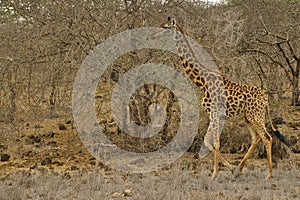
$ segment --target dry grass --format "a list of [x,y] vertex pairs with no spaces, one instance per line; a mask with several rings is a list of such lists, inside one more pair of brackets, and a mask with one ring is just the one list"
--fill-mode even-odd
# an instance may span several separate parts
[[[12,137],[13,133],[9,132],[1,135],[0,141],[2,152],[10,154],[12,158],[7,162],[0,162],[0,199],[111,199],[240,199],[300,199],[300,176],[299,172],[300,160],[299,154],[281,159],[273,159],[274,165],[274,178],[270,181],[265,181],[266,169],[266,159],[253,155],[246,165],[243,175],[236,178],[227,169],[222,166],[219,175],[215,181],[210,180],[213,163],[212,154],[202,160],[193,157],[192,153],[187,153],[177,161],[164,169],[149,173],[139,174],[131,174],[119,172],[102,165],[97,166],[94,159],[81,143],[70,119],[64,119],[60,117],[55,119],[31,122],[25,123],[22,131]],[[231,155],[228,148],[241,143],[238,142],[222,146],[222,152],[227,160],[236,166],[246,152]],[[288,136],[295,136],[296,142],[293,147],[297,148],[299,133],[295,128],[291,129],[288,123],[279,127]],[[297,120],[298,112],[291,112],[286,121]],[[65,130],[58,129],[62,123],[66,126]],[[46,164],[41,164],[49,157],[50,162]],[[238,139],[245,139],[246,133]],[[274,153],[279,152],[275,147]],[[223,138],[227,139],[226,133]]]
[[300,199],[300,189],[299,158],[294,160],[282,161],[277,164],[277,169],[274,170],[274,178],[270,181],[265,181],[265,173],[264,160],[256,161],[256,165],[253,169],[249,167],[244,170],[244,174],[235,179],[228,170],[221,171],[217,179],[213,181],[210,179],[211,171],[207,168],[211,167],[210,163],[204,160],[202,161],[185,156],[167,169],[161,170],[154,172],[142,174],[131,174],[123,173],[112,170],[95,169],[89,172],[83,170],[61,173],[57,173],[52,171],[42,172],[38,169],[16,173],[1,179],[0,190],[0,199],[106,199],[210,199]]

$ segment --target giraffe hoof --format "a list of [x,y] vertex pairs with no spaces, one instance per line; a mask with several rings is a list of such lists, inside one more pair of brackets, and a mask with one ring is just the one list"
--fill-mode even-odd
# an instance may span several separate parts
[[234,174],[234,178],[236,178],[242,175],[242,170],[241,169],[237,167],[236,169],[235,167],[233,174]]
[[271,175],[273,174],[268,174],[266,178],[267,181],[271,180],[273,176]]
[[211,179],[211,180],[215,180],[217,176],[217,173],[213,172]]
[[233,168],[230,168],[231,173],[234,174],[235,174],[235,173],[237,169],[235,167],[231,167]]

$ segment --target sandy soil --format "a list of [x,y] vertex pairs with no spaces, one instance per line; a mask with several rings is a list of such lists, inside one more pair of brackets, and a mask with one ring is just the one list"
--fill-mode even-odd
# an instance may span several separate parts
[[[265,181],[266,169],[266,160],[254,158],[249,160],[244,170],[244,174],[235,178],[227,168],[220,166],[220,173],[216,180],[212,181],[211,177],[214,157],[210,155],[203,159],[196,158],[193,153],[187,153],[174,163],[162,169],[148,173],[132,174],[114,170],[98,162],[86,149],[82,144],[74,128],[71,120],[62,121],[58,118],[37,123],[26,123],[24,131],[19,137],[7,139],[2,138],[0,143],[1,155],[6,154],[10,156],[9,160],[0,162],[0,199],[300,199],[300,155],[296,154],[284,159],[277,159],[274,163],[274,178],[270,181]],[[225,158],[231,163],[236,166],[245,153],[238,154],[224,154]]]

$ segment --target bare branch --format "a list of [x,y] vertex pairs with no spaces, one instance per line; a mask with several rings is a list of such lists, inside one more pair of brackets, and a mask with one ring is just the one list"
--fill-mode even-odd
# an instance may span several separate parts
[[258,53],[265,56],[270,59],[273,63],[278,65],[284,70],[286,75],[289,79],[291,81],[293,80],[289,72],[284,66],[282,63],[276,60],[271,56],[267,53],[261,50],[257,49],[248,49],[246,50],[239,50],[239,53]]
[[280,52],[281,52],[285,59],[291,72],[294,77],[295,73],[295,72],[291,63],[287,55],[284,50],[281,46],[280,43],[277,43],[276,45],[278,48]]

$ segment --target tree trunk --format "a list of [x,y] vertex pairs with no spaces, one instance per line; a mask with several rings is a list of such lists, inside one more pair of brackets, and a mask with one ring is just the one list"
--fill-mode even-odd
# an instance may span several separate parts
[[299,87],[299,81],[300,75],[299,77],[300,71],[300,57],[297,61],[297,65],[296,68],[295,73],[293,73],[292,91],[292,105],[295,106],[300,105],[299,98],[300,94]]

